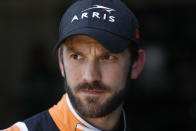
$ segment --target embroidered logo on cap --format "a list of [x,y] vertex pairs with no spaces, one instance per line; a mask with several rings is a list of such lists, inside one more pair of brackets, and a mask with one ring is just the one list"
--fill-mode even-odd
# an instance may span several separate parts
[[[114,9],[110,8],[100,5],[93,5],[92,7],[85,9],[81,11],[81,15],[74,15],[71,21],[72,24],[74,21],[82,20],[86,18],[90,18],[89,17],[102,20],[111,22],[115,22],[115,17],[111,15],[110,14],[115,11]],[[88,11],[92,10],[95,9],[101,9],[101,13],[97,11],[90,12]]]
[[84,12],[88,10],[95,9],[104,9],[102,11],[104,12],[105,11],[111,14],[112,11],[116,11],[115,10],[104,6],[98,5],[93,5],[93,7],[83,10],[82,12]]

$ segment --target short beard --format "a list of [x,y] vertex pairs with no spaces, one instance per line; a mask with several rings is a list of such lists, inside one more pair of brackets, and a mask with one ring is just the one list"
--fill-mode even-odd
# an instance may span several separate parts
[[95,83],[84,83],[80,84],[77,86],[71,89],[69,85],[67,83],[66,91],[68,94],[70,100],[75,110],[81,114],[83,116],[89,118],[94,118],[103,117],[111,113],[120,106],[123,102],[126,96],[128,88],[126,86],[120,90],[112,93],[114,94],[103,103],[102,104],[98,103],[97,102],[97,98],[94,98],[90,97],[86,98],[88,102],[88,104],[84,104],[80,99],[80,98],[75,95],[72,90],[73,89],[75,90],[75,92],[83,90],[97,90],[110,91],[111,93],[111,88],[98,82],[93,82]]

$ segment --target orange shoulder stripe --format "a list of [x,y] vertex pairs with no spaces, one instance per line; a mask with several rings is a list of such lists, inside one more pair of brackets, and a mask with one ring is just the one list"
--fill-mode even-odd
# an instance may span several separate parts
[[2,130],[3,131],[20,131],[20,128],[16,125],[12,126],[10,128]]
[[59,130],[64,131],[75,131],[76,129],[76,125],[78,124],[85,125],[79,121],[72,113],[69,108],[66,100],[66,93],[59,102],[58,104],[49,109],[49,112],[52,118],[59,129]]

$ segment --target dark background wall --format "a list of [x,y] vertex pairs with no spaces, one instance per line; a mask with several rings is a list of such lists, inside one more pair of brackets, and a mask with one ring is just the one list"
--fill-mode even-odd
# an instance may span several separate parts
[[[136,131],[157,131],[168,130],[191,131],[196,130],[196,86],[195,82],[196,64],[195,39],[196,35],[196,2],[192,0],[123,0],[132,10],[136,15],[140,23],[142,31],[142,46],[146,51],[147,55],[147,59],[145,67],[139,79],[135,81],[130,94],[131,98],[129,99],[130,113],[133,119],[132,126]],[[69,0],[8,0],[1,1],[0,8],[0,91],[0,129],[5,128],[17,121],[22,120],[36,113],[48,108],[57,102],[61,97],[63,93],[63,82],[58,67],[56,55],[53,49],[58,39],[58,26],[61,16],[65,10],[73,1]]]

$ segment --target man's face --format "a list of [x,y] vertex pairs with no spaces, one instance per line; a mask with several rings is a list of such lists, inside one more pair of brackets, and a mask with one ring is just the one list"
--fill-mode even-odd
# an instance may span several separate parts
[[68,38],[65,43],[63,51],[63,60],[66,78],[67,86],[67,92],[69,96],[71,102],[76,111],[82,115],[86,117],[90,117],[92,118],[105,116],[113,111],[122,104],[123,99],[125,92],[125,88],[130,67],[130,53],[128,49],[127,49],[120,53],[116,54],[112,53],[106,49],[98,42],[90,37],[82,35],[77,35]]

